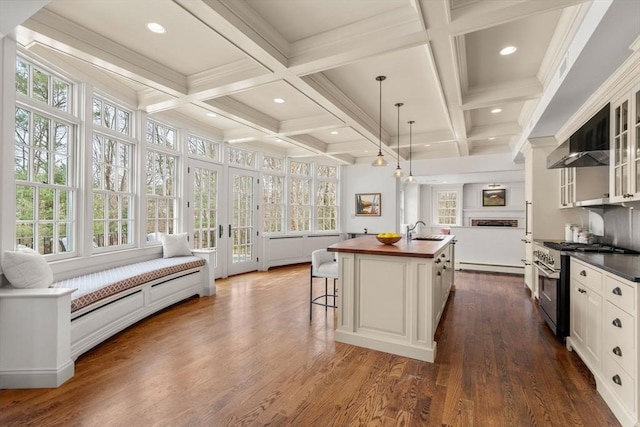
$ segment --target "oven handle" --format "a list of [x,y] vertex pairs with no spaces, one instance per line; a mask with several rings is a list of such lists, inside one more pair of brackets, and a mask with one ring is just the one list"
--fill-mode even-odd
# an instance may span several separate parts
[[551,279],[559,279],[560,275],[559,271],[549,269],[538,261],[534,261],[533,264],[544,277]]

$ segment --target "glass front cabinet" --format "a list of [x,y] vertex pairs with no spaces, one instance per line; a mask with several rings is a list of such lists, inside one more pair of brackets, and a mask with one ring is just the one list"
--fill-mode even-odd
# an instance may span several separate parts
[[612,103],[611,138],[610,195],[610,202],[621,202],[640,199],[640,84],[626,96]]

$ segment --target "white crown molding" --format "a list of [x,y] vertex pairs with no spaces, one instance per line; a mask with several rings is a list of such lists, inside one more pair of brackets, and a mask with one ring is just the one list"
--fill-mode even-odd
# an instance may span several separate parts
[[462,96],[466,95],[469,89],[468,70],[466,47],[466,41],[465,36],[456,36],[458,37],[453,37],[454,51],[455,56],[457,65],[460,90]]
[[291,50],[291,43],[287,40],[260,15],[244,1],[230,0],[216,0],[222,4],[231,12],[242,21],[257,34],[266,41],[285,57],[289,57]]
[[229,97],[223,97],[205,101],[203,102],[217,109],[224,111],[226,116],[237,122],[258,130],[262,131],[268,134],[274,134],[278,132],[279,122],[275,119],[263,113]]
[[463,110],[467,110],[491,107],[497,105],[503,105],[506,103],[520,102],[539,98],[543,92],[542,84],[534,77],[513,81],[509,81],[502,84],[489,87],[477,87],[470,90],[464,98],[461,107]]
[[[264,67],[249,58],[238,60],[221,66],[190,75],[187,78],[188,91],[191,96],[198,93],[222,86],[232,86],[244,81],[250,81],[258,77],[266,76],[270,76],[273,81],[279,79],[275,75],[271,73]],[[241,84],[243,90],[248,88]]]
[[332,115],[327,114],[325,115],[312,116],[298,119],[287,120],[280,122],[279,134],[286,136],[296,135],[306,133],[314,132],[314,131],[331,129],[343,127],[344,123]]
[[468,140],[474,140],[487,139],[491,137],[507,137],[520,135],[522,131],[521,127],[516,122],[507,122],[493,125],[477,126],[471,128],[468,133]]
[[46,9],[42,9],[15,31],[19,41],[37,41],[53,49],[88,62],[96,66],[137,82],[162,90],[171,92],[175,95],[187,93],[186,77],[179,73],[157,62],[143,56],[131,50],[81,26]]

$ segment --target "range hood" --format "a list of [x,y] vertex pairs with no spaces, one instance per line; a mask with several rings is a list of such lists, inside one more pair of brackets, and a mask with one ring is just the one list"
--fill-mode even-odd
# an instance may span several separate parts
[[610,111],[610,105],[608,104],[595,115],[568,139],[552,152],[547,158],[547,169],[558,168],[600,166],[609,165],[610,149],[610,137],[609,133]]

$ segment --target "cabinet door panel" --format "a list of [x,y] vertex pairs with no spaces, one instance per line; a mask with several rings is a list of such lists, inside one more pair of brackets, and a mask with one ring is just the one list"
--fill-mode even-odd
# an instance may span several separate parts
[[594,363],[594,366],[600,367],[602,346],[602,296],[590,290],[589,290],[584,294],[585,306],[585,347],[591,358]]

